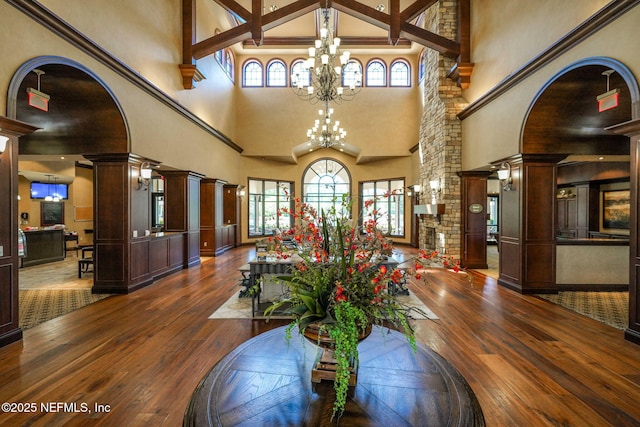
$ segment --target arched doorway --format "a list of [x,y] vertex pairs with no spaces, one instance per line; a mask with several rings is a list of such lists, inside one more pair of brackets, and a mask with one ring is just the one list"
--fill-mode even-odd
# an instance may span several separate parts
[[[40,127],[36,133],[22,137],[19,142],[19,199],[20,226],[39,228],[48,224],[42,224],[42,210],[47,206],[38,199],[32,198],[31,186],[34,181],[46,181],[64,184],[69,191],[64,198],[54,203],[60,206],[61,222],[71,234],[75,234],[78,243],[90,246],[93,239],[93,188],[92,163],[85,159],[84,155],[100,153],[120,153],[129,151],[129,131],[122,109],[109,89],[95,74],[81,64],[65,58],[48,56],[32,59],[21,66],[13,76],[8,90],[7,113],[8,117]],[[72,272],[79,271],[74,259],[70,267]],[[50,283],[58,284],[66,276],[60,276]],[[37,259],[32,260],[34,265],[45,265]],[[48,105],[42,103],[43,99],[48,101]],[[89,286],[93,277],[89,275]],[[27,244],[27,254],[31,253]]]
[[[517,199],[505,197],[514,206],[506,206],[506,210],[516,207],[525,218],[523,234],[519,235],[523,266],[521,278],[523,292],[536,288],[535,278],[543,276],[538,271],[550,272],[552,282],[544,291],[581,290],[618,290],[633,285],[633,271],[628,264],[630,248],[634,247],[633,220],[637,198],[631,190],[633,178],[638,173],[630,159],[630,139],[621,132],[612,132],[616,126],[637,119],[639,96],[638,84],[632,74],[623,64],[609,58],[595,57],[579,61],[563,69],[548,81],[536,96],[529,109],[522,128],[520,154],[512,159],[516,172],[513,176],[519,180],[517,188],[523,195]],[[613,226],[607,215],[607,195],[614,192],[624,200],[627,227]],[[618,101],[607,108],[599,108],[599,101],[606,93],[615,95]],[[547,242],[529,237],[529,233],[540,236],[539,229],[554,237]],[[638,296],[631,286],[630,307],[635,307]],[[557,162],[553,168],[547,167],[543,173],[540,163],[551,164]],[[607,240],[609,246],[605,247],[596,239]],[[553,251],[541,249],[546,243]],[[552,226],[549,226],[548,216],[553,216]]]

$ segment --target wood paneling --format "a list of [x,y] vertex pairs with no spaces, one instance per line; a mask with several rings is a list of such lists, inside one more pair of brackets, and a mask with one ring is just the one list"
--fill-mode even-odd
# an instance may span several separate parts
[[19,260],[17,251],[18,239],[18,205],[17,201],[18,193],[18,138],[35,132],[38,128],[23,122],[16,121],[0,116],[0,135],[10,137],[5,150],[0,156],[0,208],[0,346],[22,339],[22,331],[19,326],[18,275]]

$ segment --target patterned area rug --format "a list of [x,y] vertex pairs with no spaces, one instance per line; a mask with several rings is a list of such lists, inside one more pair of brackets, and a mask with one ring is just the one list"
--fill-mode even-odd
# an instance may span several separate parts
[[62,315],[111,296],[110,294],[92,294],[90,289],[37,290],[19,290],[19,297],[20,327],[24,330],[31,328],[41,323]]
[[539,297],[609,325],[618,329],[624,329],[628,327],[629,292],[560,292],[556,295],[542,294],[536,295]]

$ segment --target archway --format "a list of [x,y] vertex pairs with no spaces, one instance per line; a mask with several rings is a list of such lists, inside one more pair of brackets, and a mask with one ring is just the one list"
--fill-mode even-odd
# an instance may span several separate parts
[[[546,269],[553,272],[553,285],[546,290],[618,290],[629,285],[629,247],[633,247],[635,237],[626,229],[609,227],[605,214],[606,195],[609,191],[627,195],[627,219],[635,217],[631,211],[637,204],[630,191],[630,180],[638,171],[631,170],[629,137],[610,130],[614,127],[637,118],[640,95],[637,82],[626,66],[610,58],[596,57],[583,59],[561,70],[544,85],[533,100],[523,123],[520,149],[522,161],[519,172],[523,194],[519,207],[526,219],[525,230],[533,230],[539,225],[552,235],[553,252],[541,257],[523,256],[523,290],[532,283],[526,283],[527,272]],[[624,240],[631,241],[614,259],[622,260],[627,264],[615,266],[605,260],[607,256],[614,252],[615,242],[605,249],[598,248],[598,243],[591,239],[598,237],[610,240]],[[535,218],[541,211],[536,205],[550,202],[554,209],[545,211],[554,215],[555,228],[548,227]],[[618,95],[618,105],[608,109],[599,109],[598,96],[615,89]],[[527,162],[553,161],[554,156],[559,160],[556,167],[532,176]],[[636,292],[630,295],[630,307],[635,306],[639,297]],[[528,243],[532,248],[537,243],[520,236],[526,251]],[[589,268],[579,266],[581,260],[586,260]],[[615,271],[621,271],[621,277],[613,278]],[[595,273],[605,271],[608,278]],[[580,242],[580,254],[574,253]],[[541,183],[536,187],[532,177]],[[605,264],[598,267],[597,262]]]
[[[75,181],[76,192],[83,192],[83,197],[76,197],[70,191],[67,198],[58,202],[62,206],[66,205],[63,223],[86,245],[90,245],[93,238],[92,203],[93,191],[92,163],[85,159],[84,155],[103,153],[125,153],[129,151],[129,130],[121,107],[105,83],[90,70],[81,64],[66,58],[51,56],[33,58],[23,64],[13,76],[8,89],[7,116],[42,128],[33,134],[20,138],[18,150],[20,163],[18,180],[20,191],[19,212],[25,214],[22,225],[40,226],[41,206],[40,200],[30,198],[30,181],[44,181],[43,176],[60,183],[71,184]],[[40,103],[36,109],[28,96],[35,89],[43,95],[36,93],[39,98],[49,98],[47,109]],[[76,271],[77,267],[73,259],[72,271]],[[36,259],[34,265],[42,264]]]

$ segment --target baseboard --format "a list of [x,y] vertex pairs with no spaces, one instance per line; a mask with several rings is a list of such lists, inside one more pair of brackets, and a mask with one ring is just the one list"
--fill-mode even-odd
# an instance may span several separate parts
[[18,328],[8,332],[2,335],[0,335],[0,347],[3,347],[14,342],[22,340],[23,336],[23,332],[21,328],[18,327]]

